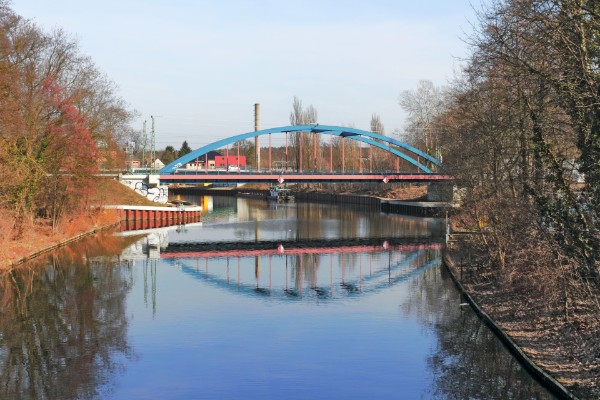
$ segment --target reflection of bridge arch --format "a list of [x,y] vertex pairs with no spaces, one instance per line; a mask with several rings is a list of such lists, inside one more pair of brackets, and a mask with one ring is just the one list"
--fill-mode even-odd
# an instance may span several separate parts
[[[277,301],[285,301],[307,299],[314,299],[330,301],[350,296],[374,294],[395,285],[408,280],[439,264],[441,259],[437,250],[421,249],[416,251],[409,252],[401,261],[380,266],[373,272],[363,275],[355,279],[342,279],[334,284],[331,277],[328,283],[302,288],[302,275],[300,275],[300,288],[288,286],[287,261],[286,262],[285,287],[281,284],[277,288],[261,286],[257,282],[244,281],[239,278],[240,260],[254,257],[232,257],[233,264],[230,268],[230,258],[227,259],[227,272],[226,277],[218,274],[223,270],[209,273],[208,258],[171,258],[171,263],[180,267],[184,273],[218,288],[247,296],[260,298],[267,297]],[[277,260],[282,261],[288,255],[269,255],[269,283],[271,279],[271,260]],[[392,249],[388,251],[377,250],[369,255],[377,254],[386,258]],[[195,261],[199,264],[195,266],[190,265],[190,261]],[[222,265],[216,268],[223,269]],[[366,253],[356,253],[361,255]]]
[[[286,126],[250,132],[219,140],[195,150],[175,160],[161,169],[159,174],[170,174],[175,173],[176,169],[210,152],[233,143],[251,138],[274,133],[285,133],[306,132],[316,134],[331,134],[329,135],[356,140],[377,147],[397,156],[416,166],[422,171],[429,174],[433,173],[431,169],[422,163],[420,159],[426,160],[430,163],[438,167],[442,167],[441,162],[435,158],[410,145],[392,138],[372,132],[352,128],[317,124],[313,125]],[[396,149],[391,147],[392,145],[401,148],[410,154],[402,153]]]

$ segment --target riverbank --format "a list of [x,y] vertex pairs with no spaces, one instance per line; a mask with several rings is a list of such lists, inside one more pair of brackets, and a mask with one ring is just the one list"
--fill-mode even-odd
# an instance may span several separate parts
[[[534,369],[539,368],[549,375],[552,379],[540,378],[550,387],[554,386],[558,397],[568,399],[600,399],[600,328],[593,304],[579,304],[579,314],[566,316],[560,306],[561,301],[554,301],[550,298],[556,295],[547,282],[552,278],[548,269],[535,272],[533,276],[513,280],[490,276],[479,256],[470,253],[468,244],[462,243],[453,245],[448,251],[449,261],[446,265],[454,277],[461,291],[467,294],[472,301],[475,310],[481,310],[486,314],[482,319],[488,318],[502,332],[497,332],[499,337],[506,335],[512,344],[505,341],[508,347],[516,346],[515,355],[520,359],[520,351],[536,366],[529,368],[535,375],[540,373]],[[553,378],[569,392],[564,393],[553,383]]]
[[[0,233],[0,269],[7,269],[14,265],[83,237],[111,227],[119,222],[119,214],[113,210],[105,210],[100,206],[107,205],[129,204],[134,205],[154,205],[156,204],[116,181],[109,179],[98,179],[96,187],[96,192],[89,200],[88,207],[80,214],[66,219],[53,229],[48,220],[37,218],[25,223],[19,237],[15,239],[13,229],[13,221],[11,217],[0,220]],[[10,212],[3,212],[3,215],[10,215]]]
[[532,360],[502,328],[479,305],[465,288],[462,283],[463,267],[456,262],[451,252],[447,251],[444,256],[443,263],[461,294],[466,301],[479,317],[494,333],[504,344],[513,355],[525,368],[536,379],[558,397],[562,399],[577,399],[574,395],[559,382],[536,364]]
[[2,249],[0,249],[0,269],[6,269],[59,247],[84,237],[91,235],[115,225],[119,221],[118,216],[115,212],[104,210],[95,210],[72,219],[61,229],[53,229],[49,224],[44,221],[35,220],[30,222],[23,230],[21,237],[16,240],[10,240],[6,237],[3,238]]

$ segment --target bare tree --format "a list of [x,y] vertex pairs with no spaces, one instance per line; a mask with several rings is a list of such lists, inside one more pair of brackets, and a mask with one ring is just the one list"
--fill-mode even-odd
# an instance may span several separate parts
[[[295,156],[295,167],[297,170],[304,169],[319,169],[321,165],[320,149],[321,143],[319,135],[303,132],[298,132],[293,134],[292,145]],[[291,125],[307,125],[316,124],[318,120],[316,109],[311,104],[303,110],[302,102],[298,97],[294,96],[290,118]]]
[[371,127],[371,131],[377,133],[381,135],[384,135],[384,127],[380,119],[379,115],[374,113],[371,118],[370,127]]
[[[598,73],[600,22],[600,3],[574,0],[509,0],[493,2],[488,10],[480,14],[480,31],[471,38],[473,51],[462,76],[453,83],[451,100],[430,126],[438,133],[445,152],[445,162],[465,191],[459,219],[471,229],[480,229],[481,233],[467,247],[484,256],[475,262],[479,274],[472,280],[476,284],[492,284],[497,288],[492,293],[524,294],[524,303],[542,302],[545,315],[527,310],[522,319],[531,319],[536,330],[566,332],[565,339],[553,338],[552,353],[565,361],[572,353],[575,360],[569,365],[559,365],[553,372],[559,375],[566,370],[594,371],[592,375],[598,376],[598,363],[588,354],[597,354],[599,343],[594,339],[600,331],[600,285],[600,163],[600,77]],[[584,398],[596,398],[600,394],[594,382],[578,389]],[[537,347],[535,351],[542,357],[549,349]],[[501,304],[503,309],[518,309],[519,305]]]
[[442,89],[435,86],[430,80],[420,80],[416,90],[404,90],[399,96],[398,100],[401,108],[408,113],[406,130],[412,137],[412,141],[417,145],[424,145],[427,152],[433,151],[437,142],[436,132],[433,131],[433,124],[435,120],[444,110],[444,98]]

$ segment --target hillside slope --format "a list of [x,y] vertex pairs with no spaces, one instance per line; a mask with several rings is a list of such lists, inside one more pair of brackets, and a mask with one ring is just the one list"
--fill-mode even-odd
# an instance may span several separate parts
[[66,220],[53,229],[47,219],[37,218],[27,222],[23,231],[19,238],[15,239],[15,233],[13,229],[14,221],[9,218],[0,221],[0,268],[7,268],[12,264],[24,258],[29,257],[40,251],[48,248],[89,231],[111,225],[118,222],[118,218],[115,212],[111,210],[102,210],[101,205],[116,205],[121,204],[154,206],[159,205],[147,199],[126,186],[113,179],[97,179],[96,193],[88,199],[89,206],[86,212]]

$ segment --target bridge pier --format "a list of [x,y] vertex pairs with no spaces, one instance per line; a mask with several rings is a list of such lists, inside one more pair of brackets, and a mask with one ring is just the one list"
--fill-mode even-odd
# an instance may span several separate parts
[[129,187],[141,195],[154,202],[163,204],[168,202],[168,186],[164,185],[160,185],[159,175],[155,174],[151,175],[129,174],[119,174],[119,182]]

